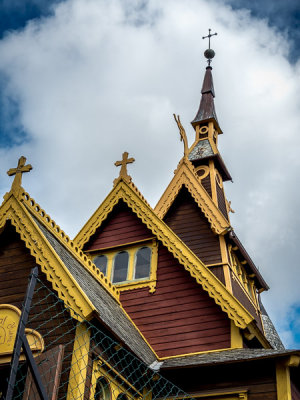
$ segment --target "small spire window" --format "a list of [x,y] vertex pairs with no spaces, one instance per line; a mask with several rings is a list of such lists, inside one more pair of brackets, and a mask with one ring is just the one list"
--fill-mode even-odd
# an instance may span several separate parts
[[139,279],[148,278],[150,274],[151,256],[151,249],[148,247],[141,247],[136,253],[135,262],[134,279]]
[[127,280],[128,264],[129,259],[129,255],[127,251],[122,251],[118,253],[117,253],[115,257],[114,262],[112,276],[112,283],[114,283],[123,282]]

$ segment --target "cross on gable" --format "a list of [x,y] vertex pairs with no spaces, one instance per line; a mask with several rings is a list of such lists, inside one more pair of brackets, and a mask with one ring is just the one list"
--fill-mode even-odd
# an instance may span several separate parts
[[22,174],[28,172],[33,168],[30,164],[25,165],[27,159],[23,156],[21,156],[18,161],[18,165],[16,168],[12,168],[7,171],[7,175],[11,176],[15,175],[15,177],[12,184],[11,191],[16,194],[18,194],[18,192],[21,186],[22,180]]
[[119,166],[121,166],[119,177],[120,178],[122,178],[128,181],[129,180],[130,182],[131,178],[127,172],[127,164],[132,163],[136,160],[133,158],[128,158],[128,152],[124,152],[122,155],[122,160],[120,161],[116,161],[114,165],[118,167]]

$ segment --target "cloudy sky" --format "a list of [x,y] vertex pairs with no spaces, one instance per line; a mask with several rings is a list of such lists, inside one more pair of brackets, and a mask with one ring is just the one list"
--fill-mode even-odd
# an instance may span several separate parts
[[213,64],[217,114],[224,133],[220,138],[219,147],[234,181],[226,184],[226,192],[235,212],[231,217],[234,228],[271,288],[262,298],[287,347],[300,347],[300,269],[298,252],[300,237],[299,192],[300,152],[300,70],[299,27],[300,13],[298,0],[259,1],[241,0],[66,0],[1,0],[0,5],[0,172],[0,189],[3,194],[9,190],[12,179],[5,174],[8,169],[16,166],[20,154],[25,156],[35,169],[23,177],[23,186],[72,238],[110,190],[118,171],[114,164],[125,150],[137,160],[128,167],[134,181],[153,207],[171,178],[184,150],[172,114],[180,114],[191,144],[194,139],[194,131],[190,124],[198,108],[202,81],[206,64],[202,53],[208,45],[202,39],[210,27],[219,34],[211,42],[216,54]]

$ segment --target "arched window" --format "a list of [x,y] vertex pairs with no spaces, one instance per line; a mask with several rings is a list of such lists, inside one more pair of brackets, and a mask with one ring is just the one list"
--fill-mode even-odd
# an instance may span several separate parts
[[123,282],[127,280],[128,264],[129,259],[129,255],[127,251],[121,251],[115,256],[114,261],[112,276],[112,282],[114,283]]
[[137,279],[148,278],[150,274],[151,256],[151,249],[148,247],[142,247],[136,252],[135,263],[134,275],[134,279]]
[[110,387],[108,381],[103,377],[101,377],[97,380],[96,385],[94,399],[95,400],[110,400],[111,398],[111,392]]
[[107,257],[104,255],[100,255],[96,257],[95,258],[93,261],[94,263],[104,275],[106,275],[107,269]]
[[128,396],[127,398],[126,394],[122,393],[118,395],[117,400],[128,400]]

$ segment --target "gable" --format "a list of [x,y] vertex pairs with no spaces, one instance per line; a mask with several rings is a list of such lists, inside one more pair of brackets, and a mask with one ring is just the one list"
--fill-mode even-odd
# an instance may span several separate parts
[[159,200],[155,207],[155,211],[160,218],[164,218],[183,186],[187,189],[197,205],[201,210],[209,223],[213,231],[218,234],[225,234],[230,226],[230,223],[218,207],[213,201],[210,195],[200,182],[195,169],[191,162],[183,158],[174,172],[174,177]]
[[108,248],[136,242],[152,238],[153,234],[128,206],[123,201],[119,201],[101,227],[97,229],[95,233],[85,245],[84,247],[84,251],[90,251]]
[[222,263],[219,239],[218,235],[213,233],[207,219],[197,205],[186,188],[184,186],[180,191],[164,218],[164,220],[167,224],[205,264],[213,264]]

